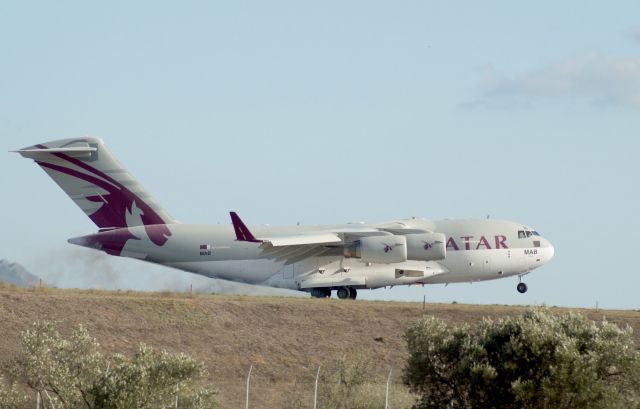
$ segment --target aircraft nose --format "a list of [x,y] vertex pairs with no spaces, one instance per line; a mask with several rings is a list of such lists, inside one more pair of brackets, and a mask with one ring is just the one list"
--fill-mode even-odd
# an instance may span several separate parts
[[551,242],[545,239],[546,244],[545,248],[546,258],[547,263],[549,261],[554,257],[555,253],[555,249]]

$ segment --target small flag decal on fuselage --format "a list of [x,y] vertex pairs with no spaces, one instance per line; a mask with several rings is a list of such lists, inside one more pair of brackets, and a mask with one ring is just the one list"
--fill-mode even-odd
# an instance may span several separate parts
[[200,247],[200,255],[202,256],[211,255],[211,253],[212,245],[208,244],[201,244]]

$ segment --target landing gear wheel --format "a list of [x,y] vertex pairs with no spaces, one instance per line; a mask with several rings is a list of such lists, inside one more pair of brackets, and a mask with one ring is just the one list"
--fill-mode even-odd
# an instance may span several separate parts
[[337,297],[340,299],[345,299],[349,298],[350,294],[350,291],[348,287],[340,287],[337,291]]
[[315,288],[311,290],[311,296],[314,298],[330,298],[331,296],[331,289],[327,288]]
[[349,289],[350,295],[349,293],[349,298],[355,300],[357,297],[357,290],[354,288],[350,287]]
[[526,293],[528,289],[527,285],[525,283],[521,282],[517,285],[517,291],[522,294]]

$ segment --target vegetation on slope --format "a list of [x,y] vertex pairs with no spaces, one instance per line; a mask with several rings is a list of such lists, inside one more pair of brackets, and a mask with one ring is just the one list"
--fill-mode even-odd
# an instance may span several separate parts
[[[43,288],[25,289],[0,286],[0,364],[10,365],[22,351],[20,334],[36,321],[46,320],[54,323],[61,335],[68,338],[80,324],[99,342],[102,353],[109,356],[118,353],[131,358],[139,349],[140,343],[175,354],[184,352],[208,368],[208,375],[200,381],[200,386],[216,389],[221,407],[244,407],[247,371],[253,365],[250,400],[252,408],[311,408],[317,367],[321,366],[320,398],[337,383],[332,371],[340,360],[350,361],[351,351],[358,351],[375,363],[367,380],[356,388],[379,403],[383,399],[389,370],[393,370],[390,387],[391,408],[408,407],[414,398],[402,383],[401,375],[408,356],[404,333],[424,317],[433,316],[441,319],[450,325],[477,324],[485,317],[496,319],[522,314],[528,307],[486,305],[482,306],[396,302],[346,301],[330,299],[299,299],[272,297],[243,297],[237,296],[65,290]],[[640,313],[635,311],[578,310],[590,319],[600,322],[604,317],[622,327],[628,324],[633,326],[636,345],[640,345]],[[295,391],[301,402],[298,406],[292,406],[291,394]],[[555,313],[565,313],[566,309],[548,308]]]
[[[175,408],[178,404],[181,409],[212,409],[217,407],[213,391],[196,386],[196,382],[206,376],[206,367],[184,354],[172,354],[165,351],[157,352],[152,348],[142,345],[130,358],[120,354],[106,355],[101,352],[97,341],[81,325],[74,329],[70,337],[62,337],[50,322],[35,322],[32,327],[22,333],[22,350],[10,367],[10,380],[6,383],[0,383],[0,408],[32,408],[30,396],[35,396],[42,408],[89,409],[126,409],[130,408],[149,409]],[[27,396],[19,391],[18,387],[33,392]]]
[[555,314],[542,310],[532,310],[524,314],[495,321],[485,320],[473,327],[466,325],[451,327],[441,320],[433,317],[426,318],[407,332],[409,356],[403,379],[413,390],[421,395],[421,401],[414,407],[422,409],[440,408],[563,409],[640,408],[640,353],[634,345],[631,328],[622,329],[605,321],[599,325],[579,314]]

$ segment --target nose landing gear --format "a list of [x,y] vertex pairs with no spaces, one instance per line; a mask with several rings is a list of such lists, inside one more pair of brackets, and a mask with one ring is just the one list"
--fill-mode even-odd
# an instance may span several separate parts
[[519,284],[518,282],[517,288],[516,286],[518,292],[522,294],[526,293],[528,289],[527,285],[525,283],[521,282]]
[[528,289],[527,285],[523,282],[522,281],[522,276],[527,274],[529,273],[523,273],[525,274],[520,274],[518,277],[519,282],[516,287],[518,292],[522,294],[526,293]]

